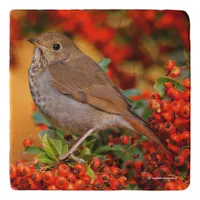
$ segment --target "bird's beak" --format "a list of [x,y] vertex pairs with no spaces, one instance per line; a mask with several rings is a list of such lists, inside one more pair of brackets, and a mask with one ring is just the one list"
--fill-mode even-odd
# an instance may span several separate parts
[[46,49],[46,47],[40,44],[38,40],[36,39],[31,38],[27,39],[28,41],[36,46],[42,50]]

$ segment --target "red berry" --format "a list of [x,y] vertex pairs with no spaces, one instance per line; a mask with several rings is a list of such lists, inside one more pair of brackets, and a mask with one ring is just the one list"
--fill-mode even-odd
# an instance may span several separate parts
[[90,184],[92,180],[90,176],[89,175],[85,175],[80,179],[84,180],[87,185],[89,185]]
[[176,127],[174,126],[175,125],[170,122],[166,122],[164,125],[164,130],[163,131],[168,134],[170,135],[175,132],[176,132]]
[[78,190],[84,190],[86,188],[86,184],[84,180],[78,179],[75,181],[75,188]]
[[16,161],[16,167],[17,173],[18,175],[22,175],[22,173],[24,166],[24,161],[23,160],[20,160]]
[[190,79],[188,78],[189,79],[184,79],[182,83],[183,86],[187,88],[190,88]]
[[129,137],[125,135],[123,135],[119,137],[119,142],[121,145],[125,145],[128,144],[129,140]]
[[150,102],[149,108],[153,111],[156,112],[160,113],[160,100],[158,100],[152,99]]
[[190,90],[188,89],[189,90],[185,90],[183,93],[183,99],[186,101],[190,101]]
[[85,190],[93,190],[93,188],[91,187],[86,187]]
[[112,175],[116,176],[120,174],[120,169],[118,167],[114,166],[113,167],[112,165],[111,170]]
[[172,82],[165,82],[164,85],[166,92],[168,89],[173,87]]
[[165,177],[169,175],[170,171],[170,168],[168,166],[162,165],[159,167],[160,173],[161,175]]
[[50,185],[46,188],[49,190],[55,190],[59,189],[55,186],[57,185],[51,184],[53,185]]
[[185,156],[184,156],[180,154],[181,155],[176,156],[175,159],[175,165],[178,167],[182,166],[185,162]]
[[165,112],[169,111],[171,107],[171,103],[167,100],[161,100],[160,106],[161,110],[161,112]]
[[27,147],[32,145],[33,143],[33,141],[29,138],[25,138],[23,142],[24,147]]
[[138,160],[136,162],[135,160],[134,168],[136,172],[139,172],[143,170],[144,164],[142,161]]
[[70,172],[67,176],[67,180],[70,182],[74,183],[76,180],[76,176],[72,173]]
[[107,72],[106,70],[106,76],[107,74],[108,78],[112,80],[114,76],[114,74],[112,70],[110,68]]
[[106,165],[102,168],[102,170],[100,171],[105,172],[109,172],[110,174],[110,167]]
[[177,89],[173,87],[172,87],[168,89],[167,92],[167,96],[173,100],[180,100],[182,97],[182,93]]
[[127,182],[127,178],[124,176],[122,176],[118,178],[118,180],[124,188],[125,186],[126,188]]
[[70,169],[68,165],[64,164],[60,164],[58,167],[58,174],[61,176],[66,176],[70,173]]
[[36,190],[38,188],[34,181],[30,178],[26,179],[26,180],[23,185],[23,189],[28,190]]
[[154,126],[154,130],[159,131],[157,132],[162,132],[165,128],[165,124],[161,122],[159,123],[158,123]]
[[175,66],[174,66],[170,73],[170,76],[174,78],[178,77],[180,75],[181,71],[179,67]]
[[54,172],[50,171],[48,171],[44,172],[44,174],[42,176],[42,178],[43,182],[49,185],[53,184],[55,181],[55,176]]
[[189,129],[190,124],[190,120],[188,119],[186,119],[178,117],[173,121],[175,122],[173,122],[175,127],[176,127],[179,132],[185,131],[185,130]]
[[112,190],[109,188],[111,187],[107,187],[102,190],[108,191]]
[[158,93],[154,93],[151,98],[155,100],[160,100],[161,97],[160,96]]
[[30,177],[33,173],[33,171],[32,167],[28,166],[26,166],[23,168],[22,175],[28,177]]
[[179,147],[174,145],[170,143],[168,143],[167,146],[168,149],[172,152],[176,154],[179,152]]
[[181,99],[182,100],[173,101],[172,104],[171,108],[172,112],[175,112],[173,113],[178,114],[183,106],[184,105],[184,101]]
[[169,60],[166,65],[167,74],[169,74],[176,64],[174,61],[170,60]]
[[129,170],[133,169],[134,167],[134,161],[130,160],[127,160],[125,163],[126,168]]
[[66,188],[68,184],[68,183],[67,179],[63,176],[58,176],[57,175],[55,184],[58,189],[62,189],[62,190]]
[[189,131],[185,131],[180,134],[180,138],[181,142],[185,145],[189,145],[190,143],[190,132]]
[[113,190],[120,190],[124,189],[124,188],[120,181],[116,179],[112,179],[111,181],[110,188]]
[[86,169],[85,165],[81,163],[77,163],[74,167],[74,174],[75,174],[80,177],[84,176],[86,173]]
[[174,119],[174,113],[172,111],[168,111],[166,112],[162,112],[161,115],[164,120],[165,121],[172,122]]
[[170,135],[170,139],[172,144],[180,144],[181,139],[179,135],[175,133]]
[[181,148],[180,155],[184,156],[185,160],[188,160],[190,157],[190,150],[186,148],[183,148],[182,150]]
[[96,179],[92,182],[92,186],[94,190],[101,190],[103,187],[103,182],[101,180],[97,179]]
[[40,182],[42,179],[42,174],[40,172],[36,171],[34,171],[31,177],[33,181],[38,182]]
[[10,166],[10,179],[13,179],[17,177],[17,170],[15,165],[11,163]]
[[76,190],[75,184],[71,183],[67,184],[67,187],[64,189],[69,190]]
[[167,182],[164,187],[165,190],[176,190],[176,184],[174,182],[170,181],[171,182]]
[[187,119],[190,117],[190,103],[189,102],[187,103],[182,107],[180,112],[180,116]]
[[150,117],[149,120],[150,122],[154,120],[158,122],[161,121],[161,117],[160,114],[154,112]]
[[91,167],[94,171],[98,171],[102,163],[102,161],[98,158],[93,158],[91,163]]
[[141,175],[142,180],[146,182],[146,181],[150,181],[152,178],[152,174],[148,172],[142,172]]
[[104,173],[101,173],[98,177],[99,180],[104,183],[109,182],[110,178],[110,175],[106,172],[102,172]]

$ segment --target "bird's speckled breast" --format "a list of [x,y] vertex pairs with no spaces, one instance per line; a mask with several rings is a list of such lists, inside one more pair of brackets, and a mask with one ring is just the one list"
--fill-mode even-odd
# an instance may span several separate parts
[[40,57],[41,55],[39,49],[36,48],[34,52],[33,60],[31,65],[29,69],[29,80],[30,88],[33,99],[39,110],[52,125],[63,130],[68,130],[74,133],[82,134],[92,128],[96,127],[96,129],[106,129],[117,125],[118,126],[124,127],[132,129],[131,127],[121,116],[104,112],[93,107],[88,104],[79,102],[66,95],[61,94],[58,90],[53,87],[51,79],[52,79],[47,67],[45,67],[46,62],[40,62]]

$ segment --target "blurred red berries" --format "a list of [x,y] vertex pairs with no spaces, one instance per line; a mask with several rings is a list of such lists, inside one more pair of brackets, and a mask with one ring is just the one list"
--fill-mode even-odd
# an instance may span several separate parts
[[33,141],[29,138],[25,138],[23,142],[24,147],[27,147],[32,145],[33,143]]

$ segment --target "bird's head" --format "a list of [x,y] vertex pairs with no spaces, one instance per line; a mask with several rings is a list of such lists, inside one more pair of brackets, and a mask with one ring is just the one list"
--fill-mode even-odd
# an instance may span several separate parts
[[52,32],[46,32],[48,33],[44,33],[38,37],[33,39],[33,37],[27,40],[36,46],[35,53],[38,59],[39,56],[40,58],[44,56],[48,63],[58,62],[64,60],[68,60],[73,59],[77,57],[81,54],[81,52],[73,42],[71,39],[64,35]]

